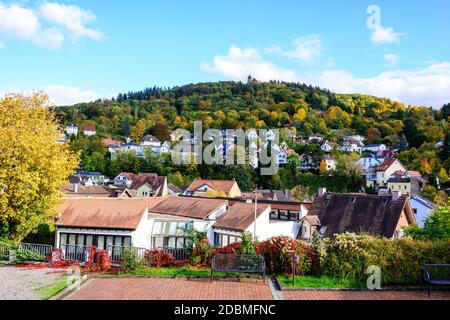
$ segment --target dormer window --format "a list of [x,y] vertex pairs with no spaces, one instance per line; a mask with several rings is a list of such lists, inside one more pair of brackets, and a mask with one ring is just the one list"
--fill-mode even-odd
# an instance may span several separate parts
[[356,202],[356,197],[351,197],[350,200],[351,205],[352,204]]

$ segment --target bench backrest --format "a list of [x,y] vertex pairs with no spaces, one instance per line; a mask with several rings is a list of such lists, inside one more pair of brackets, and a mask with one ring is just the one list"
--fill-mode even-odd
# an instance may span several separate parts
[[423,269],[427,274],[428,277],[429,275],[429,280],[450,280],[450,264],[425,264],[424,266],[423,264]]
[[252,272],[250,271],[259,272],[265,272],[265,262],[263,257],[259,255],[250,255],[228,254],[216,254],[212,260],[212,267],[211,265],[213,271],[246,272]]

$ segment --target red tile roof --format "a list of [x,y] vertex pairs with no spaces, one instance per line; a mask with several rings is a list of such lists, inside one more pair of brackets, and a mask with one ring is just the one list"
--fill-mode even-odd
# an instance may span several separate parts
[[170,197],[160,203],[152,208],[151,208],[150,212],[154,213],[165,214],[184,217],[188,217],[200,219],[204,219],[211,215],[215,211],[223,205],[227,204],[227,200],[222,200],[203,198],[177,197]]
[[[240,232],[246,230],[254,221],[254,204],[250,204],[238,202],[229,207],[229,208],[224,214],[219,217],[213,227],[217,229],[227,229]],[[270,208],[270,204],[257,204],[257,218],[265,211]]]
[[87,126],[86,124],[83,128],[83,130],[88,131],[96,131],[96,127],[95,125],[88,124]]
[[63,203],[59,206],[60,215],[56,223],[57,226],[64,227],[97,228],[120,229],[133,230],[137,228],[147,208],[152,207],[166,198],[156,198],[136,199],[113,199],[109,198],[97,199],[65,199]]
[[204,185],[207,185],[213,189],[217,191],[222,191],[226,193],[230,192],[232,188],[236,182],[235,180],[222,180],[202,179],[195,179],[191,184],[186,191],[189,192],[193,192]]

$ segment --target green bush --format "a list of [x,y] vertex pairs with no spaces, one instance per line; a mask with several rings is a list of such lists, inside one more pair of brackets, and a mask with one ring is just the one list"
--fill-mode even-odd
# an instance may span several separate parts
[[31,250],[18,250],[15,252],[15,256],[17,260],[17,261],[21,262],[28,261],[40,261],[46,259],[39,254]]
[[144,260],[139,257],[137,251],[132,249],[124,249],[122,257],[122,266],[125,270],[129,272],[133,272],[139,270],[144,267],[146,265]]
[[367,279],[366,271],[369,266],[374,265],[380,267],[382,284],[387,285],[399,284],[403,285],[420,283],[420,271],[423,264],[450,263],[450,242],[444,241],[417,241],[406,238],[395,240],[384,238],[380,238],[364,235],[354,235],[347,234],[336,236],[335,240],[327,240],[324,242],[325,248],[325,253],[320,256],[320,270],[322,274],[335,277],[350,278],[361,280]]

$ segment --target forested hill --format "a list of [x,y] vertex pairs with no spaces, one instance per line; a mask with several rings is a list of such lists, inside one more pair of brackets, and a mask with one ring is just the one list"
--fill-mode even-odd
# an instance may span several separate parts
[[386,98],[379,98],[367,95],[334,94],[328,90],[297,83],[263,82],[250,78],[247,83],[229,81],[225,82],[201,83],[166,89],[154,87],[139,91],[120,94],[115,98],[79,104],[74,106],[56,108],[57,114],[63,124],[73,122],[81,126],[89,123],[96,124],[99,137],[110,136],[117,139],[131,136],[136,141],[149,129],[156,125],[171,130],[177,128],[192,129],[194,120],[202,120],[206,127],[217,128],[256,128],[295,127],[300,135],[307,136],[313,133],[322,134],[333,140],[339,140],[342,136],[351,132],[366,136],[368,143],[385,142],[395,146],[404,133],[411,147],[419,147],[424,143],[435,143],[443,139],[448,128],[449,104],[443,106],[440,110],[424,107],[404,105]]

